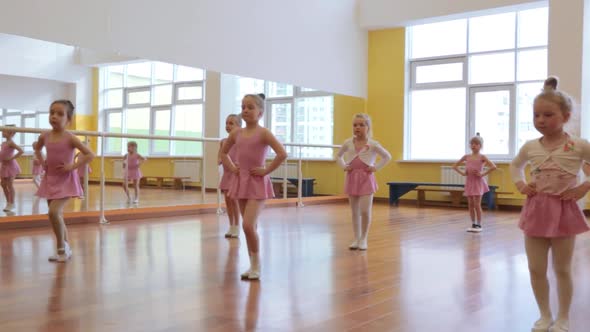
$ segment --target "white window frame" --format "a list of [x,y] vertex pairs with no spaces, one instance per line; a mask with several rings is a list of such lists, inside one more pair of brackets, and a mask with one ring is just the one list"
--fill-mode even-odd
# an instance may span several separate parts
[[[288,103],[291,104],[291,134],[290,143],[295,143],[296,115],[296,109],[297,99],[303,98],[324,97],[329,97],[334,98],[334,94],[319,90],[311,91],[300,91],[303,89],[298,86],[293,86],[293,96],[269,97],[265,100],[265,108],[268,112],[265,112],[264,119],[266,126],[270,128],[272,125],[271,104],[284,104]],[[328,157],[309,157],[303,156],[302,159],[307,160],[334,160],[334,156]],[[296,157],[299,150],[294,148],[286,150],[291,154]],[[268,95],[269,84],[273,82],[265,81],[265,95]],[[332,129],[331,137],[333,145],[334,139],[334,133]],[[332,107],[332,119],[334,116],[334,107]],[[332,102],[332,106],[334,106],[334,102]],[[305,142],[300,144],[306,144]],[[313,144],[312,142],[307,144]]]
[[[173,103],[180,105],[185,104],[183,105],[190,104],[198,104],[203,103],[205,94],[204,86],[202,82],[182,82],[180,83],[175,83],[173,86]],[[201,98],[179,100],[179,89],[184,88],[189,88],[192,87],[200,87],[202,92]]]
[[[173,124],[172,120],[173,112],[171,106],[155,106],[151,108],[151,116],[150,135],[156,135],[155,130],[156,132],[156,123],[155,125],[156,117],[156,113],[159,112],[166,111],[170,112],[170,119],[168,129],[168,135],[170,136],[172,132],[172,128]],[[155,140],[150,140],[150,147],[151,155],[156,156],[169,156],[172,149],[171,141],[167,140],[168,146],[168,153],[160,152],[155,151]]]
[[[109,115],[113,113],[119,113],[121,117],[121,134],[123,131],[123,129],[125,125],[125,117],[123,113],[123,108],[117,108],[113,109],[109,109],[104,111],[104,123],[105,129],[110,127],[109,124]],[[108,143],[108,138],[106,138],[105,147],[105,155],[121,155],[114,152],[110,152]],[[119,147],[119,151],[123,149],[123,138],[121,141],[121,146]]]
[[[541,90],[543,80],[518,80],[518,54],[523,51],[536,50],[547,50],[549,45],[518,47],[519,16],[518,12],[532,8],[527,7],[516,10],[512,10],[515,14],[515,38],[513,48],[509,49],[475,52],[469,52],[469,18],[467,18],[466,52],[462,54],[446,55],[438,57],[418,58],[407,58],[409,78],[406,84],[406,103],[404,115],[404,160],[415,161],[436,161],[432,159],[414,159],[411,155],[411,94],[413,90],[427,90],[453,88],[466,88],[466,106],[465,153],[470,153],[470,148],[468,142],[470,137],[475,136],[475,113],[473,95],[476,91],[493,91],[502,86],[510,90],[510,106],[509,155],[488,155],[492,160],[501,161],[511,159],[516,153],[518,149],[517,114],[516,103],[517,85],[528,83],[538,83]],[[470,72],[469,63],[471,57],[477,55],[485,55],[498,54],[508,52],[514,52],[514,80],[507,82],[499,82],[480,84],[469,84],[469,76]],[[423,66],[451,63],[463,62],[463,80],[418,84],[416,80],[416,69]],[[409,55],[412,40],[411,35],[412,30],[410,26],[406,31],[406,50]]]
[[[466,128],[467,130],[466,137],[473,137],[476,135],[475,126],[476,111],[475,106],[475,100],[474,96],[478,92],[507,91],[510,93],[510,97],[509,132],[509,150],[508,154],[486,154],[487,157],[494,160],[507,160],[512,158],[515,154],[517,142],[516,137],[517,124],[516,119],[517,115],[516,110],[516,84],[505,84],[503,85],[473,86],[468,89],[468,94],[469,104],[467,121],[469,124]],[[465,151],[470,151],[470,147],[469,140],[466,141]]]
[[[127,68],[126,64],[120,64],[124,66],[123,75],[123,87],[109,88],[106,87],[108,72],[107,67],[100,68],[100,84],[99,88],[100,98],[99,102],[101,122],[106,130],[108,127],[108,115],[111,113],[116,113],[120,112],[122,119],[122,134],[127,132],[126,114],[128,109],[145,108],[150,108],[150,126],[149,131],[151,134],[155,133],[155,112],[166,109],[171,111],[169,135],[174,137],[173,129],[176,105],[201,105],[202,111],[201,115],[203,126],[202,130],[204,131],[205,117],[205,87],[206,71],[203,69],[203,80],[193,81],[185,81],[177,82],[177,73],[179,65],[173,65],[173,78],[171,82],[160,83],[156,84],[155,73],[155,62],[151,62],[151,79],[149,85],[127,87]],[[170,85],[172,88],[172,94],[170,104],[152,105],[155,95],[155,87],[161,86]],[[182,87],[201,87],[202,91],[202,98],[187,100],[177,100],[178,89]],[[109,90],[122,90],[123,96],[123,103],[122,107],[110,108],[106,108],[106,100]],[[138,92],[142,92],[147,91],[150,95],[150,102],[138,104],[129,105],[129,93]],[[152,139],[149,143],[147,156],[175,157],[173,144],[170,140],[169,147],[169,153],[156,153]],[[122,145],[120,148],[120,153],[109,151],[119,149],[109,149],[108,143],[105,142],[105,154],[110,156],[124,154],[124,145],[125,139],[122,139]]]
[[[146,86],[148,87],[142,87],[124,88],[123,91],[124,94],[123,99],[123,108],[149,108],[151,107],[152,95],[151,97],[152,91],[151,86]],[[136,93],[140,93],[143,92],[148,92],[150,95],[149,101],[146,103],[129,104],[129,94]]]
[[[265,102],[265,107],[268,111],[264,115],[265,119],[266,127],[271,128],[273,127],[272,105],[283,105],[287,104],[291,106],[290,123],[289,141],[281,143],[294,143],[294,129],[295,114],[294,116],[295,111],[294,106],[295,108],[295,102],[294,98],[285,97],[281,98],[276,97],[272,99]],[[293,152],[291,147],[287,146],[286,149],[289,154]]]
[[[410,62],[410,76],[411,80],[410,87],[413,90],[421,89],[444,88],[462,87],[466,85],[468,81],[468,65],[467,56],[454,56],[437,59],[423,59]],[[426,83],[416,83],[417,76],[416,72],[418,67],[448,64],[453,64],[456,63],[462,63],[462,78],[461,80]]]

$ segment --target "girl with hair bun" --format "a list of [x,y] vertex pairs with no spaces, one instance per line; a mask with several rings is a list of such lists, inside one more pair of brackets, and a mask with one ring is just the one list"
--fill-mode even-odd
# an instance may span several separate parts
[[[483,146],[483,138],[478,133],[470,139],[470,146],[472,153],[464,156],[454,164],[453,169],[458,173],[466,177],[464,194],[467,198],[468,204],[468,208],[471,220],[471,226],[466,230],[469,232],[474,232],[478,233],[482,231],[482,214],[481,201],[483,194],[489,191],[488,185],[484,177],[496,169],[496,165],[492,162],[484,155],[479,152]],[[461,164],[465,165],[464,171],[459,168]],[[487,166],[487,170],[484,172],[484,166]]]
[[[590,162],[590,143],[586,140],[570,136],[564,129],[564,125],[570,120],[573,104],[571,97],[557,89],[558,81],[556,77],[549,77],[545,82],[543,90],[534,100],[533,108],[534,126],[542,134],[541,138],[526,142],[512,162],[510,168],[512,178],[520,192],[527,196],[520,217],[519,226],[524,234],[531,284],[540,313],[540,318],[534,323],[532,331],[544,331],[561,332],[569,330],[569,315],[573,291],[573,281],[571,275],[571,267],[576,235],[589,230],[585,217],[577,201],[584,197],[590,189],[590,178],[586,177],[584,182],[578,181],[578,175],[583,168],[584,162]],[[554,322],[549,299],[550,292],[547,271],[549,250],[552,250],[552,260],[556,278],[559,309]],[[530,167],[530,175],[528,183],[523,170],[528,163]]]

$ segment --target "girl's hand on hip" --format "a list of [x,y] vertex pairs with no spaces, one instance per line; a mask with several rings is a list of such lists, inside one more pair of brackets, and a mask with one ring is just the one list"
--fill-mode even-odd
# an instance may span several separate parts
[[258,167],[250,170],[250,175],[257,176],[263,176],[267,175],[266,169],[263,167]]
[[576,201],[584,197],[588,191],[588,188],[583,184],[567,190],[561,194],[561,199],[564,200],[574,200]]

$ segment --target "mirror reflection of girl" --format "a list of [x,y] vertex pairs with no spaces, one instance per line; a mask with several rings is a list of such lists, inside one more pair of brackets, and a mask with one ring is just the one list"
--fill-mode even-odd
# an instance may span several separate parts
[[[128,153],[124,157],[123,163],[124,181],[123,186],[125,193],[127,197],[127,202],[137,204],[139,203],[139,193],[140,191],[139,186],[142,175],[140,168],[140,165],[147,159],[141,155],[137,151],[137,143],[134,141],[129,141],[127,145]],[[134,196],[133,201],[129,193],[128,186],[128,181],[132,181],[134,190]]]
[[[89,164],[85,164],[82,168],[78,170],[78,173],[83,193],[83,194],[84,195],[79,198],[84,199],[87,194],[85,191],[85,182],[87,174],[88,176],[92,173],[92,169]],[[78,159],[81,154],[82,153],[78,152],[75,157],[75,160],[79,160]],[[83,143],[86,147],[89,144],[85,141]]]
[[[32,171],[33,179],[32,179],[34,184],[37,189],[39,188],[44,172],[42,161],[43,160],[39,160],[36,156],[33,156],[33,164]],[[37,146],[37,142],[32,143],[33,150],[36,150]]]
[[[219,185],[220,190],[224,195],[230,227],[228,231],[225,235],[226,238],[238,238],[240,230],[239,229],[240,212],[237,200],[233,199],[229,196],[229,192],[232,182],[236,180],[236,174],[224,165],[223,168],[223,175]],[[242,122],[239,114],[230,114],[226,119],[226,125],[225,129],[228,134],[237,128],[241,128]],[[228,157],[237,165],[236,156],[237,150],[235,144],[228,153]],[[222,164],[221,154],[223,145],[227,139],[223,139],[220,145],[220,149],[218,155],[218,162]]]
[[[0,157],[1,165],[0,172],[1,184],[7,203],[4,209],[5,212],[11,212],[14,208],[15,193],[14,184],[14,180],[17,175],[20,174],[21,170],[15,159],[19,157],[23,154],[24,150],[12,140],[15,134],[15,132],[11,130],[6,130],[2,132],[2,136],[6,140],[1,144],[0,151]],[[11,128],[13,125],[9,125]]]

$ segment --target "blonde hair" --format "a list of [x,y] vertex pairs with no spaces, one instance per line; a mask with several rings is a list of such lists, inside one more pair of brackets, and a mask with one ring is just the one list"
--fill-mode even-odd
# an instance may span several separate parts
[[242,119],[240,115],[238,114],[231,114],[227,116],[226,120],[231,118],[232,119],[234,120],[238,127],[241,127],[242,125]]
[[[8,138],[13,138],[16,133],[15,131],[11,130],[6,130],[6,131]],[[13,124],[6,124],[5,127],[17,127]]]
[[484,141],[482,137],[481,137],[479,132],[477,132],[475,137],[474,135],[470,140],[470,144],[474,142],[474,141],[478,143],[482,146]]
[[243,99],[248,98],[252,98],[254,101],[256,105],[261,111],[261,115],[265,114],[264,113],[265,105],[265,95],[262,93],[258,93],[260,94],[246,94],[243,98]]
[[127,146],[134,146],[136,149],[138,146],[136,141],[129,141],[127,144]]
[[565,117],[569,117],[571,115],[573,108],[573,101],[571,97],[566,93],[562,91],[557,89],[558,83],[558,78],[554,76],[550,76],[545,80],[542,92],[534,98],[534,105],[538,101],[542,99],[557,104],[560,109]]
[[364,120],[366,125],[368,128],[367,137],[371,138],[372,121],[369,115],[365,113],[358,113],[353,116],[353,123],[356,118]]

